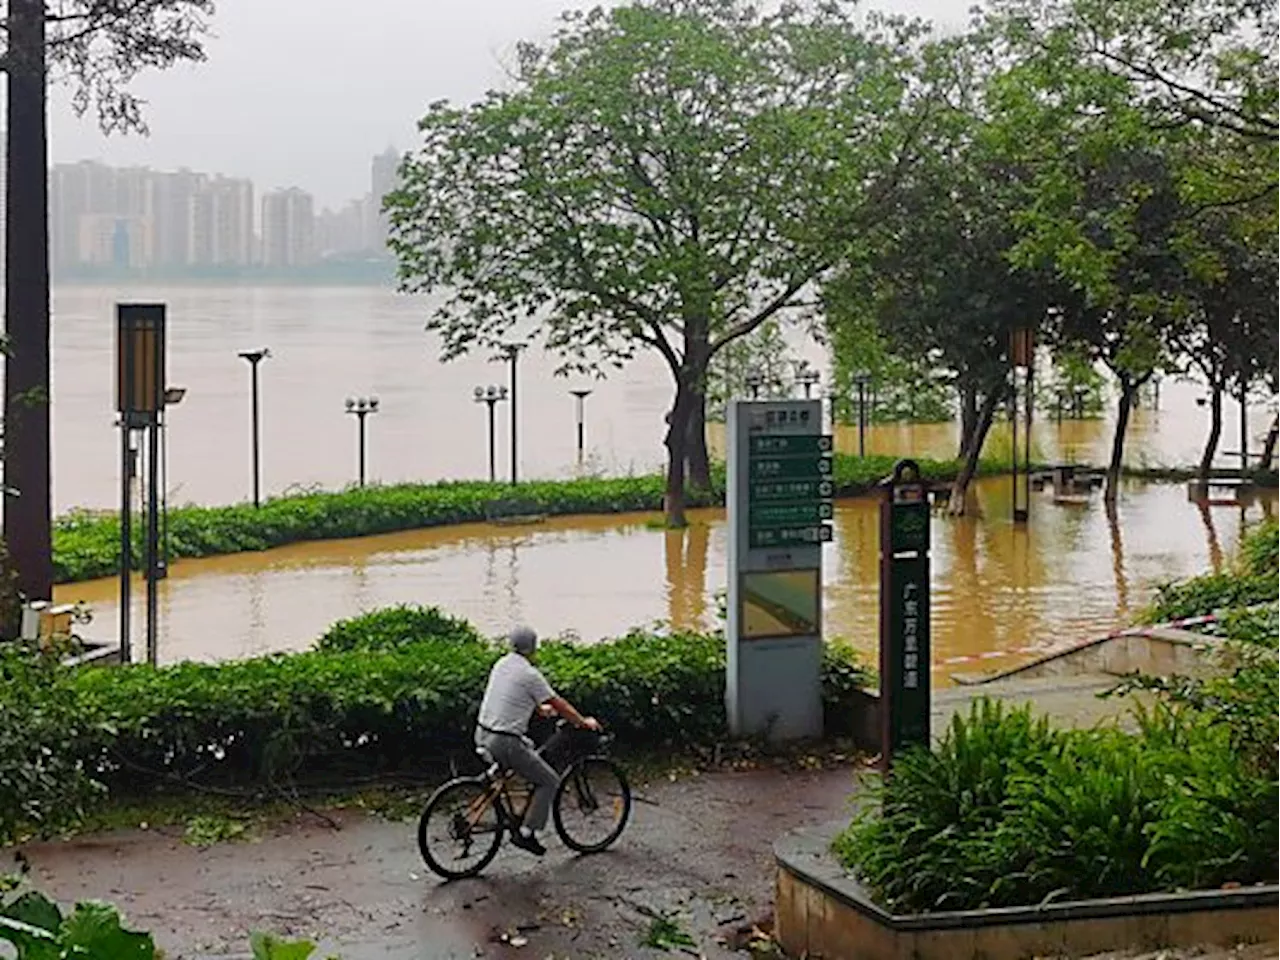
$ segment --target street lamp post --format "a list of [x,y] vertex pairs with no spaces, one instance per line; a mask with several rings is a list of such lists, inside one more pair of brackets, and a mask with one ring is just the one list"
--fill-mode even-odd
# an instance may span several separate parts
[[796,380],[802,387],[805,399],[811,398],[811,391],[820,379],[820,374],[809,366],[808,362],[804,360],[793,361],[793,366]]
[[750,398],[754,400],[758,398],[760,388],[764,382],[764,378],[759,372],[751,371],[745,376],[744,381],[750,393]]
[[584,454],[584,399],[593,392],[585,387],[569,391],[576,399],[576,427],[577,461],[579,466],[583,464]]
[[486,403],[488,407],[488,448],[489,482],[496,482],[495,412],[496,404],[507,399],[508,392],[507,387],[492,385],[487,387],[479,386],[474,387],[474,401]]
[[160,470],[161,476],[159,490],[161,501],[161,518],[162,558],[157,571],[157,578],[166,578],[170,559],[170,545],[167,518],[167,481],[168,467],[167,444],[167,425],[168,407],[180,403],[186,394],[186,387],[166,387],[164,394],[164,405],[159,423],[160,461]]
[[510,414],[511,474],[511,484],[515,485],[518,481],[518,417],[517,394],[517,363],[520,351],[528,345],[521,342],[506,342],[501,345],[501,355],[510,365],[509,389],[511,404]]
[[366,480],[366,416],[378,412],[379,402],[376,397],[347,398],[345,406],[346,412],[357,417],[358,425],[358,485],[364,488]]
[[857,388],[858,420],[858,454],[859,458],[865,457],[866,398],[866,389],[870,379],[870,374],[862,370],[853,374],[853,380]]
[[271,355],[268,348],[242,351],[238,355],[251,365],[251,400],[252,464],[253,478],[252,482],[253,502],[256,509],[261,506],[261,461],[259,367],[260,362]]

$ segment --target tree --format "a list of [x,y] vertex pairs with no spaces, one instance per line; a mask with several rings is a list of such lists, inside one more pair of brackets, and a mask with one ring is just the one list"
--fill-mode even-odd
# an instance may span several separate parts
[[667,522],[683,526],[686,453],[691,424],[704,409],[708,368],[720,351],[772,319],[792,318],[806,308],[807,292],[874,218],[912,158],[914,132],[930,100],[912,81],[914,27],[872,16],[860,29],[842,4],[788,5],[765,15],[739,0],[657,0],[606,10],[569,14],[548,47],[521,46],[512,90],[494,93],[466,108],[434,103],[419,124],[424,144],[402,165],[402,187],[386,201],[404,291],[450,290],[426,325],[442,336],[444,359],[491,348],[514,333],[530,333],[563,358],[565,370],[598,371],[651,349],[663,358],[675,386],[664,443],[667,451]]
[[202,60],[203,16],[213,12],[213,0],[8,0],[8,14],[0,23],[0,65],[7,77],[5,326],[9,349],[6,356],[3,413],[5,425],[5,485],[18,495],[6,495],[2,530],[17,572],[19,593],[29,599],[50,598],[53,584],[50,422],[50,310],[48,246],[48,149],[46,101],[48,80],[65,80],[73,84],[73,106],[81,114],[94,107],[103,131],[145,130],[139,101],[124,85],[146,67],[166,67],[180,60]]

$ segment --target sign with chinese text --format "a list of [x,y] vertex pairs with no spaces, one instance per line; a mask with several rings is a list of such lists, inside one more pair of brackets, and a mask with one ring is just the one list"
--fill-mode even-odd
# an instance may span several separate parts
[[931,683],[930,678],[930,517],[927,493],[914,460],[902,460],[897,465],[882,491],[881,514],[880,653],[881,701],[881,758],[886,770],[894,754],[912,743],[927,746],[930,738]]

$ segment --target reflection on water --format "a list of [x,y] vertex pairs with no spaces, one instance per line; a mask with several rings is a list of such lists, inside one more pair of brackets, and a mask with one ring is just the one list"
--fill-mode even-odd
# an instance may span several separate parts
[[[115,505],[119,466],[112,394],[114,303],[119,300],[157,300],[169,303],[169,380],[189,389],[169,418],[169,494],[172,502],[222,503],[246,500],[250,492],[249,373],[237,350],[267,345],[273,356],[261,366],[264,488],[273,495],[296,485],[338,488],[355,480],[356,428],[342,408],[346,395],[377,394],[383,403],[368,425],[369,476],[383,482],[479,477],[487,472],[484,406],[471,401],[474,386],[505,381],[506,369],[480,356],[439,364],[437,340],[423,333],[422,321],[434,302],[375,288],[136,287],[57,287],[53,299],[55,505],[60,512],[74,506],[104,507]],[[663,416],[671,400],[670,374],[655,356],[645,355],[594,386],[584,411],[588,466],[611,473],[657,469],[662,459]],[[557,359],[530,350],[520,359],[520,473],[528,477],[565,477],[574,473],[576,434],[572,384],[553,376]],[[1161,410],[1135,410],[1125,453],[1130,464],[1185,464],[1197,461],[1208,414],[1195,404],[1200,388],[1174,382],[1164,387]],[[1109,451],[1110,422],[1037,422],[1034,449],[1042,457],[1104,462]],[[869,452],[950,458],[957,452],[955,425],[873,425],[866,437]],[[499,473],[507,475],[509,411],[503,403],[498,420]],[[857,451],[856,429],[838,430],[837,450]],[[1252,434],[1264,433],[1270,415],[1260,407],[1251,413]],[[1223,436],[1236,438],[1237,408],[1227,404]],[[825,364],[815,344],[798,346],[825,375]],[[998,426],[991,447],[1010,448]]]
[[[589,641],[661,619],[681,626],[714,626],[717,593],[725,588],[726,538],[722,511],[693,511],[690,529],[671,532],[651,524],[652,515],[562,518],[519,528],[476,524],[361,539],[297,545],[263,553],[177,562],[160,590],[162,653],[164,660],[232,658],[309,646],[333,621],[374,607],[403,602],[437,604],[494,635],[523,620],[547,634],[572,632]],[[985,656],[997,665],[1010,665],[1039,651],[1097,634],[1129,620],[1158,582],[1215,567],[1236,547],[1242,523],[1275,512],[1274,490],[1245,507],[1196,508],[1181,485],[1126,483],[1117,516],[1109,517],[1098,495],[1087,503],[1056,505],[1048,493],[1034,495],[1029,525],[1012,526],[1010,482],[995,477],[975,485],[976,516],[953,519],[935,514],[932,540],[935,668],[952,658]],[[828,636],[844,636],[869,654],[875,650],[878,619],[878,520],[876,503],[860,499],[837,504],[834,542],[824,557],[824,617]],[[96,612],[88,636],[115,637],[117,583],[109,580],[57,588],[57,601],[87,600]]]

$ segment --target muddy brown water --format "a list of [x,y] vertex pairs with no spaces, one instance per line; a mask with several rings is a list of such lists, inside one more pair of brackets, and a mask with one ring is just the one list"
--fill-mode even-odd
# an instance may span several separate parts
[[[160,589],[161,659],[220,659],[307,648],[334,620],[392,603],[434,603],[494,635],[523,620],[547,636],[567,632],[589,642],[661,620],[679,627],[712,627],[718,622],[716,593],[725,587],[726,537],[722,510],[699,510],[685,532],[660,529],[656,513],[557,518],[526,526],[463,525],[357,539],[295,545],[266,552],[176,562]],[[955,519],[935,515],[932,543],[935,677],[1012,666],[1042,652],[1097,635],[1126,622],[1150,598],[1156,583],[1220,565],[1235,547],[1243,524],[1275,512],[1274,490],[1242,507],[1196,508],[1181,485],[1131,482],[1124,486],[1116,524],[1110,521],[1097,494],[1086,504],[1056,505],[1048,492],[1033,495],[1031,522],[1024,527],[1010,523],[1010,480],[992,477],[976,484],[979,516]],[[826,635],[846,638],[871,655],[878,625],[878,507],[869,499],[837,503],[834,540],[823,557]],[[57,588],[57,601],[86,601],[95,613],[86,636],[115,639],[118,581],[102,580]]]
[[[339,487],[356,479],[356,419],[344,413],[345,397],[376,394],[382,406],[368,421],[368,476],[384,482],[479,477],[487,474],[486,409],[472,399],[474,387],[507,383],[507,366],[479,356],[439,364],[437,339],[423,332],[423,322],[436,301],[376,288],[181,286],[60,286],[53,291],[55,495],[56,509],[117,507],[119,445],[114,428],[114,304],[118,301],[162,301],[169,305],[169,383],[189,388],[184,400],[169,412],[168,483],[171,502],[224,503],[248,499],[251,493],[249,367],[236,353],[265,345],[273,354],[261,366],[264,489],[275,494],[295,486]],[[651,470],[662,461],[663,416],[671,401],[670,375],[657,357],[646,355],[592,387],[585,405],[586,467],[608,473]],[[529,349],[519,360],[519,471],[524,477],[568,477],[576,471],[574,381],[555,377],[556,359]],[[1160,409],[1135,412],[1126,455],[1131,464],[1174,465],[1195,462],[1206,431],[1207,415],[1195,402],[1203,390],[1191,384],[1170,382],[1163,387]],[[1066,456],[1102,463],[1110,447],[1110,422],[1045,422],[1036,425],[1036,449],[1047,458]],[[946,457],[955,455],[957,428],[944,424],[871,428],[865,440],[871,452]],[[508,408],[505,403],[498,410],[498,471],[509,474]],[[1223,448],[1239,449],[1236,406],[1227,404]],[[1269,417],[1261,407],[1249,413],[1254,449]],[[826,364],[816,343],[796,345],[826,376]],[[856,430],[839,430],[838,449],[856,451]]]

